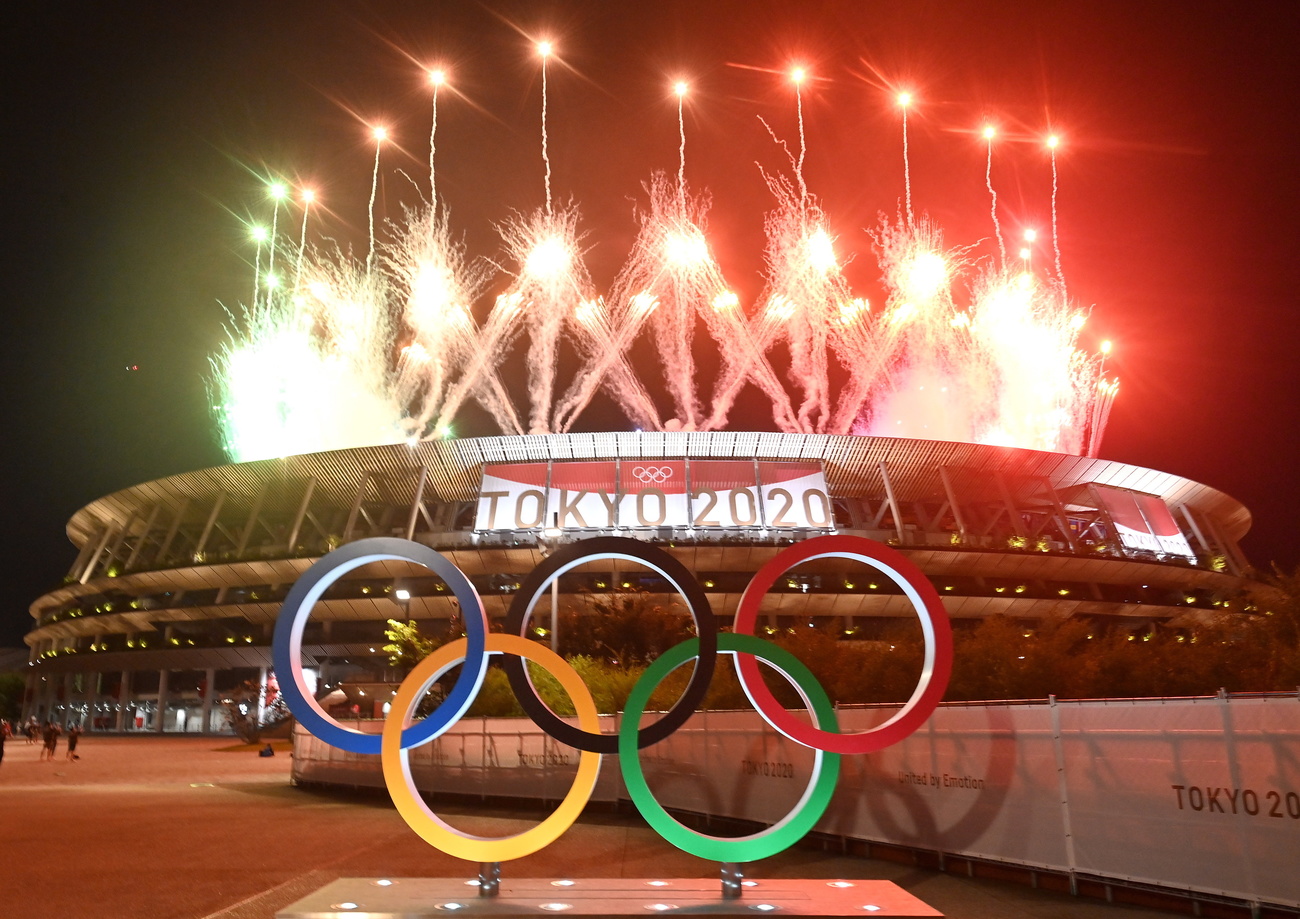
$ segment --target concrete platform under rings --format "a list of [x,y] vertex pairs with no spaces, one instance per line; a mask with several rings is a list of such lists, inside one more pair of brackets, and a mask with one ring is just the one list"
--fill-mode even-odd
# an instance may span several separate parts
[[549,914],[581,916],[642,917],[668,912],[710,916],[775,915],[829,917],[907,917],[943,915],[892,882],[872,880],[835,881],[794,879],[746,880],[740,898],[722,899],[720,879],[501,879],[498,897],[479,897],[476,880],[440,878],[341,878],[277,912],[277,919],[412,919],[419,917],[535,917]]

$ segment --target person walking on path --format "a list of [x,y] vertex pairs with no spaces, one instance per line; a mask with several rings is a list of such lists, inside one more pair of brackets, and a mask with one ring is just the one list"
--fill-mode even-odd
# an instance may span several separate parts
[[75,753],[81,731],[80,727],[74,726],[69,728],[68,735],[66,759],[69,761],[75,761],[79,759],[79,755]]
[[41,755],[41,759],[51,761],[55,758],[58,740],[61,730],[53,721],[47,721],[44,732],[44,748]]

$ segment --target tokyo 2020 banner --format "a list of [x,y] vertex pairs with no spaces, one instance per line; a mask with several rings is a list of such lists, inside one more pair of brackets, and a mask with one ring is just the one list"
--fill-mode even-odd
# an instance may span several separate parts
[[[860,537],[832,535],[811,539],[786,548],[758,571],[743,594],[729,633],[719,631],[703,588],[682,563],[661,548],[626,537],[598,537],[561,546],[526,577],[510,605],[505,634],[490,633],[484,608],[468,577],[446,557],[419,543],[389,538],[360,540],[327,554],[304,573],[290,591],[276,624],[273,654],[285,702],[303,727],[337,749],[380,756],[386,785],[403,819],[428,843],[453,856],[480,862],[501,862],[526,856],[551,843],[576,820],[594,789],[603,757],[616,755],[628,794],[647,822],[669,842],[698,857],[725,862],[748,862],[774,855],[800,840],[821,818],[837,785],[841,755],[873,753],[905,739],[928,719],[945,690],[953,662],[950,624],[937,592],[917,567],[892,548]],[[760,604],[772,585],[792,567],[821,558],[841,558],[864,563],[894,581],[913,604],[926,641],[922,670],[912,696],[891,718],[865,731],[840,733],[832,703],[814,675],[794,655],[754,635]],[[321,708],[307,687],[302,668],[302,633],[315,603],[343,575],[369,563],[388,559],[420,565],[442,578],[459,602],[467,637],[445,644],[416,666],[397,691],[380,735],[363,733],[338,722]],[[697,832],[676,821],[653,796],[642,771],[639,750],[665,739],[682,726],[703,700],[720,654],[733,657],[741,687],[764,720],[787,738],[815,752],[808,784],[789,814],[766,829],[744,837],[717,837]],[[442,735],[464,715],[481,687],[492,654],[504,655],[503,666],[523,710],[547,734],[581,752],[572,786],[556,810],[538,825],[515,836],[487,839],[460,832],[437,816],[418,794],[411,773],[409,751]],[[562,574],[586,562],[606,559],[633,562],[654,570],[679,592],[696,625],[697,636],[670,648],[649,666],[632,689],[618,733],[601,734],[593,696],[569,663],[548,648],[524,637],[534,605]],[[532,660],[554,676],[575,705],[577,726],[555,715],[538,696],[523,661]],[[687,686],[675,705],[652,725],[640,726],[655,687],[678,667],[695,661]],[[812,724],[783,709],[759,673],[760,660],[793,685],[812,717]],[[418,704],[435,681],[461,663],[459,676],[436,709],[420,721],[412,720]]]
[[696,527],[701,529],[746,527],[830,529],[833,517],[821,463],[800,461],[687,459],[636,459],[497,464],[485,464],[476,513],[475,530],[529,530],[544,525],[565,529],[610,528]]

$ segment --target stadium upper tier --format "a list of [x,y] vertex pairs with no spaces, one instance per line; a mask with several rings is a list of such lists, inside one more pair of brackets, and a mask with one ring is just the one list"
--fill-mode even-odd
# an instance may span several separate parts
[[[1237,594],[1249,569],[1236,544],[1251,524],[1249,511],[1227,494],[1179,476],[1108,460],[1011,448],[891,438],[732,432],[619,432],[613,433],[489,437],[336,451],[209,468],[141,484],[98,499],[72,516],[67,532],[80,551],[64,585],[35,601],[29,644],[43,652],[112,634],[157,632],[161,623],[221,618],[262,626],[272,620],[285,589],[314,559],[342,543],[374,535],[406,536],[447,552],[479,582],[491,615],[502,615],[515,581],[536,563],[550,536],[566,540],[613,532],[666,544],[704,579],[714,582],[717,611],[729,614],[746,577],[780,546],[832,528],[889,542],[910,555],[944,592],[954,618],[1002,613],[1030,618],[1078,613],[1169,619],[1190,608],[1218,607]],[[790,588],[803,596],[793,614],[889,616],[897,612],[889,598],[829,577]],[[779,517],[773,476],[801,481],[827,496],[784,518]],[[513,496],[482,484],[529,469],[538,476],[530,502],[526,481]],[[392,609],[343,612],[326,596],[323,617],[386,618]],[[573,503],[605,489],[609,514]],[[637,488],[650,494],[645,503],[614,505]],[[430,595],[429,615],[449,615],[447,610]],[[504,513],[513,499],[523,511]]]

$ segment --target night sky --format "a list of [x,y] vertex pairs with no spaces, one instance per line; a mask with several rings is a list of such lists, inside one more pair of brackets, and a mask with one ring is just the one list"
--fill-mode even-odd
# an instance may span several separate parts
[[[1295,462],[1300,414],[1297,378],[1300,211],[1300,8],[1292,4],[816,2],[463,2],[27,4],[6,14],[5,257],[0,298],[6,324],[2,645],[18,645],[29,624],[28,605],[63,576],[76,554],[62,530],[72,512],[99,496],[143,481],[223,462],[206,396],[207,359],[223,337],[224,309],[251,296],[253,251],[240,221],[269,218],[263,183],[270,176],[312,185],[332,213],[317,229],[364,254],[372,145],[365,125],[384,122],[406,153],[385,152],[380,204],[392,215],[415,197],[400,171],[427,178],[429,91],[422,67],[444,65],[457,92],[439,95],[438,188],[474,255],[499,253],[493,222],[541,206],[540,71],[532,41],[554,40],[559,61],[549,70],[551,151],[557,200],[579,203],[593,278],[605,289],[631,246],[641,185],[655,169],[676,171],[678,138],[672,80],[688,79],[687,181],[713,191],[709,238],[743,303],[761,290],[762,216],[771,204],[756,163],[778,170],[783,157],[760,121],[798,145],[790,67],[806,66],[807,178],[846,250],[859,253],[847,272],[855,289],[878,298],[878,272],[865,231],[896,210],[904,189],[897,90],[916,94],[909,126],[914,207],[937,220],[948,244],[991,244],[982,125],[1000,125],[993,170],[1004,227],[1050,229],[1051,165],[1041,141],[1051,129],[1061,135],[1059,217],[1063,267],[1072,297],[1094,310],[1082,344],[1112,339],[1120,390],[1101,455],[1179,474],[1229,492],[1255,513],[1245,552],[1260,567],[1297,565]],[[580,423],[589,429],[617,422],[599,409]],[[495,433],[471,418],[459,434]]]

